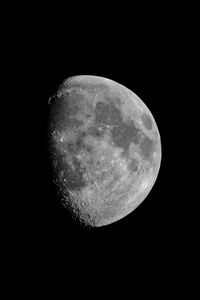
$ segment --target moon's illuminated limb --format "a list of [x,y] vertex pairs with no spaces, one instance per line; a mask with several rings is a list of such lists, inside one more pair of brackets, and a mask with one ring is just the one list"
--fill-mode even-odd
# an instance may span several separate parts
[[[83,203],[83,213],[90,214],[94,226],[101,226],[112,223],[126,215],[135,209],[144,199],[152,187],[158,172],[161,155],[160,138],[156,124],[151,113],[141,99],[134,93],[127,88],[118,83],[114,82],[113,80],[101,77],[85,75],[86,76],[78,76],[70,78],[64,82],[57,94],[60,98],[66,91],[74,91],[74,85],[81,83],[79,89],[88,96],[91,91],[92,87],[95,87],[92,92],[93,93],[91,99],[94,99],[95,92],[99,92],[99,85],[101,85],[101,89],[105,89],[109,96],[114,99],[119,97],[122,102],[122,113],[125,119],[129,117],[138,122],[147,134],[149,137],[156,138],[157,144],[157,150],[160,154],[153,159],[158,162],[156,162],[151,172],[147,177],[142,179],[136,190],[121,196],[121,203],[123,207],[119,206],[119,210],[115,215],[103,217],[104,209],[100,204],[103,200],[103,194],[100,194],[98,184],[96,184],[96,190],[86,189],[82,196],[81,200],[76,202],[80,204],[80,208]],[[130,180],[127,171],[127,165],[118,158],[118,168],[121,169],[122,176],[120,182],[117,183],[121,186],[123,182],[125,189]],[[153,120],[153,129],[149,132],[145,130],[140,119],[140,117],[143,111],[148,112]],[[62,135],[57,138],[63,143],[65,139],[65,135]],[[117,161],[115,151],[113,152],[113,157],[110,161]],[[102,143],[102,147],[107,148],[108,144],[104,141]],[[116,202],[118,201],[117,194],[116,196]],[[97,218],[95,222],[95,212]],[[91,88],[87,90],[88,86]],[[92,214],[94,214],[94,219],[92,215]],[[106,197],[104,193],[104,198]],[[68,136],[69,138],[69,131]]]

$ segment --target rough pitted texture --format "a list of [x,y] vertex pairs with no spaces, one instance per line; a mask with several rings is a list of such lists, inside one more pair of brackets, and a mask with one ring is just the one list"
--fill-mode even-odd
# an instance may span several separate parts
[[[145,170],[149,170],[153,160],[153,155],[156,150],[154,137],[143,130],[139,123],[128,117],[125,118],[122,112],[123,103],[117,91],[123,88],[113,90],[117,84],[112,85],[111,81],[89,76],[76,77],[68,80],[60,89],[52,106],[51,123],[55,126],[52,126],[54,144],[53,149],[58,180],[57,181],[62,188],[64,202],[66,207],[71,208],[72,214],[82,222],[89,226],[100,226],[111,223],[118,219],[127,212],[131,212],[127,209],[127,202],[131,195],[137,195],[139,192],[139,187],[145,177]],[[140,117],[145,129],[153,129],[153,124],[152,119],[149,120],[147,115],[143,113]],[[89,95],[87,100],[85,95]]]

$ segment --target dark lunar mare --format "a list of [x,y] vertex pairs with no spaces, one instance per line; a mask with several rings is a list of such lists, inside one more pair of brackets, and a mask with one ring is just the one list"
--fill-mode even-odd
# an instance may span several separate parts
[[95,120],[97,124],[113,125],[117,125],[122,119],[121,114],[118,108],[111,102],[106,103],[104,102],[99,102],[96,104],[95,111]]
[[141,131],[135,125],[133,121],[127,121],[126,123],[122,122],[116,126],[111,130],[112,140],[115,146],[118,147],[123,148],[124,152],[124,155],[127,155],[131,143],[138,144],[139,144],[141,136]]
[[140,144],[140,148],[141,152],[142,155],[145,160],[149,161],[151,157],[155,150],[155,141],[149,138],[144,134],[142,140]]
[[[130,145],[132,143],[138,146],[141,155],[144,160],[150,163],[151,161],[152,154],[154,153],[155,149],[155,141],[146,135],[140,128],[135,125],[133,121],[129,121],[125,123],[123,122],[111,130],[112,138],[112,140],[115,146],[122,148],[124,150],[122,154],[125,158],[128,158]],[[136,167],[135,161],[132,161],[132,165],[133,171]]]
[[[132,143],[140,147],[140,152],[144,160],[150,161],[151,156],[155,149],[155,144],[154,140],[148,137],[139,126],[136,122],[129,118],[125,121],[123,121],[120,110],[114,103],[117,102],[115,99],[107,99],[110,101],[104,102],[99,101],[96,105],[95,110],[95,119],[96,125],[101,127],[102,129],[104,125],[109,125],[112,141],[114,146],[117,147],[122,148],[123,150],[122,156],[128,159],[129,153],[130,144]],[[144,114],[143,118],[146,126],[150,127],[152,122],[147,115]],[[131,165],[130,163],[130,167],[134,172],[137,168],[137,161],[133,159]],[[96,131],[96,136],[98,135],[98,131]],[[95,130],[92,131],[95,133]]]
[[151,130],[152,128],[153,123],[151,118],[147,113],[143,113],[141,117],[141,119],[145,128],[148,130]]

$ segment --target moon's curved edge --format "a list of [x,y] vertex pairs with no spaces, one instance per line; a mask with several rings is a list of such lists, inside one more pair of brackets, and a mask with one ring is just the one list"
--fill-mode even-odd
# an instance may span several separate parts
[[115,222],[121,219],[131,213],[137,206],[141,204],[150,192],[157,178],[160,167],[161,159],[161,141],[159,131],[157,125],[153,116],[151,112],[144,102],[142,101],[140,97],[136,95],[133,91],[121,84],[110,79],[104,77],[92,75],[76,75],[78,76],[73,76],[64,81],[59,90],[60,94],[69,88],[73,87],[73,84],[84,84],[88,85],[97,84],[104,84],[108,87],[111,94],[119,95],[124,99],[128,100],[130,102],[130,106],[133,105],[135,109],[141,111],[139,112],[145,111],[149,113],[153,120],[156,128],[157,134],[158,144],[157,142],[159,148],[158,155],[155,162],[155,166],[153,171],[151,175],[147,178],[148,182],[147,186],[144,187],[135,195],[130,196],[130,201],[125,209],[121,214],[116,216],[113,220],[102,220],[101,224],[96,224],[95,227],[99,227],[107,225]]

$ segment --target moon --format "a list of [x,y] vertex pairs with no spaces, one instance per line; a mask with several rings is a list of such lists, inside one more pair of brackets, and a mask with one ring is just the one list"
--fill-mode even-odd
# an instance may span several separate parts
[[145,104],[136,94],[126,87],[110,79],[96,76],[82,75],[68,78],[59,86],[57,91],[49,100],[50,109],[49,122],[49,143],[51,164],[54,176],[54,180],[60,200],[65,208],[70,212],[72,217],[84,226],[97,227],[108,225],[125,217],[137,208],[148,195],[155,183],[159,172],[161,160],[161,143],[159,131],[153,115]]

